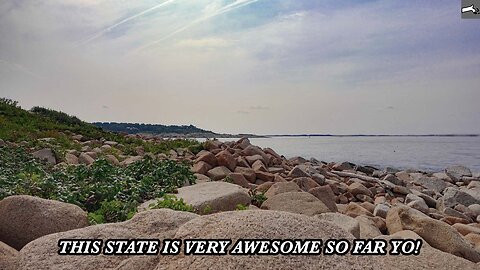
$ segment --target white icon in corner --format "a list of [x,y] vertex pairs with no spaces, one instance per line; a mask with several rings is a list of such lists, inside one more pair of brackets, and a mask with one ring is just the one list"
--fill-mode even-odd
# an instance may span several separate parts
[[474,5],[473,5],[466,7],[462,7],[461,12],[464,13],[472,12],[474,14],[479,14],[479,9],[474,7]]

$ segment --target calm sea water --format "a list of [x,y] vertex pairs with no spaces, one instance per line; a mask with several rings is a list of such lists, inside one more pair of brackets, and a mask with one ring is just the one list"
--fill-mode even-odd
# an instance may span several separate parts
[[[480,172],[480,137],[275,137],[271,138],[255,138],[249,140],[254,144],[263,148],[269,147],[288,158],[296,156],[301,156],[308,159],[312,157],[322,161],[330,162],[349,161],[357,164],[374,166],[379,168],[392,167],[400,169],[417,169],[425,171],[443,171],[447,166],[460,164],[468,167],[474,172]],[[224,141],[231,141],[236,139],[220,139]]]

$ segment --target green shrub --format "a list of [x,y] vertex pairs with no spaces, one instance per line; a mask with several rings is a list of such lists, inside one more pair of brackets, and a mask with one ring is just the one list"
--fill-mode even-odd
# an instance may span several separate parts
[[237,204],[236,206],[236,210],[240,211],[247,210],[248,210],[248,206],[246,205],[241,204]]
[[157,200],[157,202],[151,205],[150,206],[151,209],[158,209],[167,208],[178,211],[194,212],[194,210],[193,206],[185,203],[183,199],[178,199],[175,195],[165,194],[162,198]]
[[120,221],[128,219],[135,210],[138,204],[147,200],[160,197],[167,193],[173,192],[186,183],[194,184],[195,178],[187,165],[168,160],[162,161],[146,157],[142,160],[125,167],[117,167],[102,159],[97,160],[89,167],[81,165],[77,166],[52,167],[33,158],[23,148],[0,147],[0,200],[10,195],[28,195],[75,204],[81,207],[90,213],[90,220],[95,223]]
[[202,213],[203,215],[207,215],[212,213],[213,211],[212,207],[210,206],[212,205],[208,205],[203,209]]
[[251,200],[252,204],[258,207],[260,207],[261,206],[263,202],[267,200],[267,197],[266,197],[264,192],[258,192],[257,190],[253,189],[252,188],[249,192],[249,193]]

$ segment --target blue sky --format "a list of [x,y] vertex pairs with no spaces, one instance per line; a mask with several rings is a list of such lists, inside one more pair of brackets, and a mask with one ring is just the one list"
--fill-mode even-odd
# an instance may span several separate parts
[[59,109],[88,121],[121,121],[172,124],[192,124],[219,132],[237,133],[250,132],[262,134],[281,133],[379,133],[394,134],[449,133],[480,133],[480,77],[480,20],[460,20],[460,1],[361,1],[195,0],[122,1],[114,0],[53,0],[40,2],[31,0],[7,0],[0,4],[0,95],[19,100],[24,107],[38,105]]

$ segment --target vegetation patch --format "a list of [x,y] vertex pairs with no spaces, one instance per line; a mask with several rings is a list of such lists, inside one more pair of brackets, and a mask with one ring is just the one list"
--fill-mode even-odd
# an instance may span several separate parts
[[50,166],[35,159],[21,147],[0,147],[0,200],[10,195],[28,195],[70,203],[77,205],[89,212],[89,216],[92,223],[114,222],[126,220],[134,214],[139,203],[151,199],[160,197],[167,193],[171,193],[186,183],[194,184],[195,178],[188,165],[169,160],[162,161],[146,157],[142,160],[125,167],[117,167],[103,159],[97,160],[90,166]]
[[186,204],[182,198],[178,199],[175,195],[168,194],[164,194],[162,198],[157,199],[156,203],[150,205],[150,209],[159,209],[166,208],[178,211],[194,212],[194,209],[192,205]]
[[185,148],[190,150],[195,154],[203,149],[202,144],[195,140],[179,139],[172,139],[155,142],[148,141],[102,130],[100,127],[82,121],[75,116],[71,116],[65,113],[41,107],[35,107],[27,111],[18,106],[17,102],[4,98],[0,98],[0,138],[6,141],[15,142],[26,142],[26,146],[33,148],[42,148],[42,142],[37,139],[50,138],[55,139],[58,153],[70,149],[74,149],[79,150],[80,146],[71,139],[71,136],[76,134],[84,136],[88,140],[96,140],[103,139],[117,142],[121,145],[120,149],[127,155],[135,155],[135,148],[141,146],[145,151],[153,154],[166,153],[172,149]]
[[252,190],[249,190],[249,195],[251,199],[252,205],[254,205],[258,207],[261,207],[262,203],[267,200],[267,197],[266,197],[264,192],[258,192],[258,191],[254,189],[250,189]]

